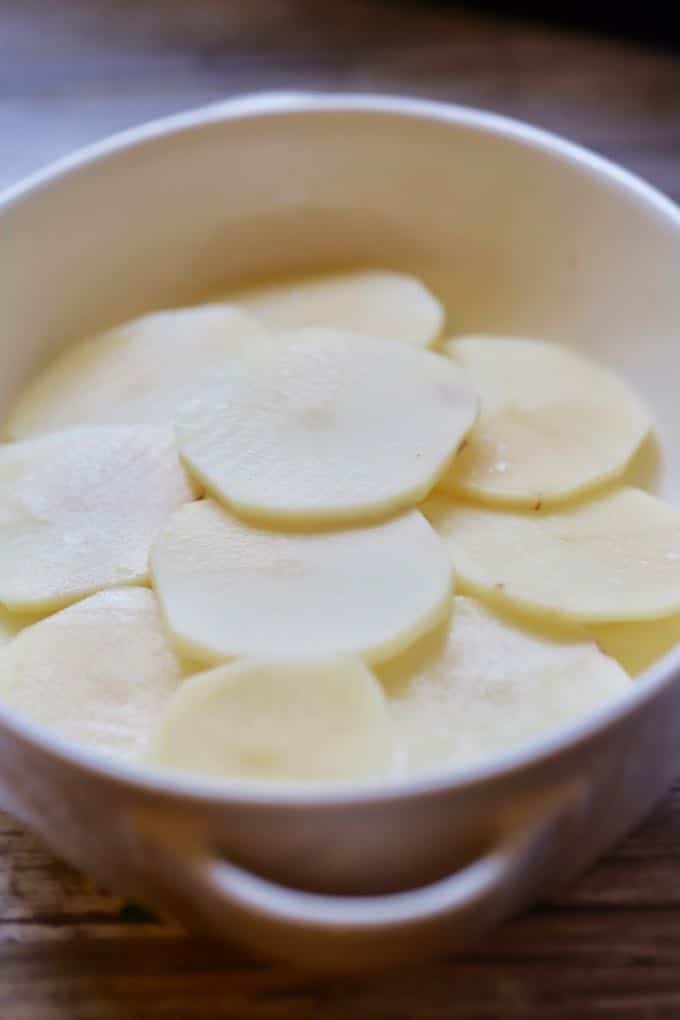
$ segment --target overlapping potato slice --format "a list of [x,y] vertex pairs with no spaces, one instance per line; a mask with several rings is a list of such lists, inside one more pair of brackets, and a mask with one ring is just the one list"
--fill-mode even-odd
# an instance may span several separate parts
[[510,513],[452,501],[444,497],[432,497],[422,509],[448,547],[460,582],[491,601],[546,615],[579,622],[607,622],[652,619],[680,611],[680,511],[635,488],[616,488],[593,499],[549,513]]
[[356,780],[387,774],[391,764],[390,729],[384,695],[374,676],[358,658],[291,664],[246,660],[199,674],[185,682],[169,704],[162,723],[152,743],[148,760],[158,765],[217,777],[279,781],[323,781]]
[[257,321],[233,306],[215,304],[153,313],[118,326],[109,331],[69,346],[29,383],[15,403],[3,428],[4,437],[20,438],[67,428],[74,425],[172,425],[177,408],[205,385],[212,382],[225,371],[231,358],[265,336],[265,330]]
[[414,504],[428,493],[449,462],[461,440],[473,424],[477,409],[477,396],[461,382],[461,373],[446,357],[380,339],[309,328],[269,357],[240,360],[222,382],[185,406],[177,419],[178,447],[187,466],[212,493],[241,514],[270,523],[335,523],[373,517]]
[[0,447],[0,602],[11,610],[35,613],[52,611],[97,590],[122,584],[143,583],[148,579],[148,553],[151,544],[173,510],[194,497],[194,490],[178,458],[170,429],[81,427]]
[[473,598],[455,597],[452,618],[399,657],[377,669],[387,696],[400,775],[447,764],[463,765],[509,750],[548,734],[577,719],[630,688],[631,680],[615,661],[600,652],[593,642],[573,631],[571,636],[525,630],[512,621],[489,610]]
[[606,624],[601,624],[589,628],[592,635],[604,652],[617,660],[630,675],[636,677],[680,644],[680,615],[675,615],[651,621]]
[[192,661],[212,663],[239,656],[293,659],[355,654],[374,662],[396,653],[442,618],[448,606],[453,575],[440,541],[420,513],[415,510],[376,525],[330,532],[286,533],[263,530],[239,520],[210,499],[185,506],[175,513],[151,551],[151,572],[168,624],[181,654]]
[[175,689],[181,681],[181,668],[164,632],[154,594],[148,589],[132,587],[101,592],[23,630],[14,640],[0,648],[0,702],[67,739],[119,758],[132,758],[141,753]]
[[278,329],[294,329],[309,326],[322,326],[384,337],[421,347],[433,343],[444,325],[444,310],[432,293],[415,277],[395,271],[362,270],[297,280],[252,289],[230,297],[242,307],[259,318],[266,326]]
[[458,456],[442,480],[443,488],[484,500],[528,507],[563,500],[621,475],[652,426],[646,409],[626,384],[607,369],[584,356],[553,343],[524,339],[475,336],[447,341],[444,349],[465,371],[481,398],[481,415]]

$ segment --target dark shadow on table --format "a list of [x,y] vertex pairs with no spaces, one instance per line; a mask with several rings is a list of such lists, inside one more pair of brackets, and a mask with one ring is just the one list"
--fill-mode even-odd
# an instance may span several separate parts
[[613,37],[626,37],[632,41],[649,42],[680,52],[680,12],[676,3],[671,0],[649,0],[644,4],[628,4],[621,0],[617,3],[588,0],[523,0],[519,2],[512,0],[469,0],[465,3],[453,3],[449,0],[432,0],[437,6],[506,15],[595,32]]

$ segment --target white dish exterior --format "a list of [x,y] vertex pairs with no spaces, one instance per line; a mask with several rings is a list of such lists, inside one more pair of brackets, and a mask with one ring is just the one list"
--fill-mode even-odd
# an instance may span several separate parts
[[[680,372],[680,210],[647,185],[583,150],[519,123],[443,104],[394,97],[267,94],[230,101],[134,130],[64,161],[0,197],[0,306],[3,311],[1,401],[4,406],[49,354],[65,342],[151,309],[204,298],[246,278],[352,263],[414,270],[446,301],[453,331],[538,336],[573,345],[614,366],[647,400],[660,427],[664,451],[657,488],[671,498],[680,496],[680,415],[675,384]],[[676,650],[639,680],[628,697],[541,744],[473,769],[442,772],[393,786],[271,787],[192,780],[111,764],[52,738],[5,710],[0,710],[0,799],[3,807],[40,834],[54,850],[107,885],[197,927],[306,965],[346,969],[391,963],[458,946],[577,875],[643,817],[680,771],[680,651]]]

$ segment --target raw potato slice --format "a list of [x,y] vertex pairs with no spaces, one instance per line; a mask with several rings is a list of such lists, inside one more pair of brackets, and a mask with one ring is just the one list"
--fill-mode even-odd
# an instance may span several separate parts
[[662,658],[674,648],[680,645],[680,614],[653,621],[635,622],[623,624],[604,624],[590,628],[593,637],[604,652],[617,660],[630,675],[636,677]]
[[509,513],[453,502],[441,496],[430,499],[422,509],[448,547],[461,584],[492,601],[522,610],[578,622],[607,622],[652,619],[680,611],[680,511],[636,488],[620,488],[605,493],[592,500],[549,513]]
[[528,507],[567,499],[621,475],[651,427],[650,417],[638,398],[623,381],[598,363],[556,344],[532,340],[481,336],[450,340],[443,349],[462,367],[481,396],[481,414],[463,449],[441,482],[445,489],[470,495],[483,500]]
[[398,775],[446,764],[463,765],[516,748],[571,723],[631,688],[631,680],[616,662],[601,653],[593,642],[579,637],[552,637],[522,629],[470,598],[455,597],[452,618],[391,663],[382,666],[377,673],[385,688],[391,717]]
[[52,611],[100,589],[122,584],[145,583],[148,579],[148,549],[174,509],[195,496],[191,484],[178,458],[170,429],[149,428],[92,428],[74,429],[0,447],[0,600],[9,610],[35,613]]
[[194,676],[183,685],[170,703],[148,757],[153,764],[223,778],[281,781],[325,781],[358,780],[387,774],[391,760],[390,730],[384,696],[375,678],[359,659],[349,658],[316,663],[288,664],[247,660]]
[[109,331],[69,346],[28,384],[15,403],[3,430],[4,438],[20,438],[62,429],[75,425],[129,425],[136,424],[171,426],[179,406],[222,374],[232,357],[267,335],[255,319],[229,305],[206,305],[154,313],[116,327]]
[[382,523],[349,530],[309,533],[278,533],[256,528],[231,515],[210,499],[185,506],[176,512],[152,549],[150,570],[172,634],[182,655],[193,661],[213,663],[240,656],[293,659],[355,654],[374,662],[396,653],[440,620],[448,607],[453,575],[440,541],[417,510]]
[[230,297],[272,329],[294,329],[309,326],[321,326],[379,336],[421,347],[434,343],[443,326],[444,314],[442,306],[427,288],[415,277],[394,271],[354,271],[344,273],[291,281],[249,290]]
[[154,594],[147,589],[132,587],[101,592],[29,627],[0,650],[0,702],[66,739],[119,758],[132,759],[141,753],[182,677],[181,669],[165,635]]
[[241,359],[227,378],[184,407],[177,420],[178,445],[186,465],[211,492],[236,511],[254,519],[276,524],[337,523],[372,517],[409,506],[424,498],[448,465],[460,441],[472,425],[478,408],[475,394],[461,383],[461,373],[447,358],[381,339],[318,329],[304,330],[282,350],[262,359]]

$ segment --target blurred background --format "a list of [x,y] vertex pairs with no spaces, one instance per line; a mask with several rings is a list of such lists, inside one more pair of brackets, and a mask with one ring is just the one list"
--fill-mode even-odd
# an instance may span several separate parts
[[79,146],[136,123],[243,91],[303,88],[401,92],[455,101],[523,118],[587,144],[645,176],[675,198],[680,198],[680,17],[676,4],[611,5],[594,2],[493,3],[399,2],[395,0],[0,0],[0,188]]

